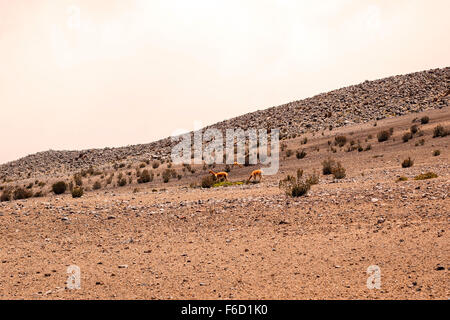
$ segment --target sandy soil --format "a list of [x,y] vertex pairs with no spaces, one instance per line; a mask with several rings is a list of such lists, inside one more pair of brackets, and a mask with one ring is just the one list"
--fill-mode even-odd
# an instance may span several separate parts
[[[174,181],[167,184],[139,186],[140,192],[132,193],[135,186],[87,193],[81,199],[73,199],[69,194],[4,203],[0,203],[0,299],[310,299],[449,299],[450,293],[449,212],[450,136],[432,139],[432,130],[438,123],[450,127],[450,108],[379,121],[375,128],[373,122],[310,136],[306,145],[301,145],[299,139],[288,141],[288,148],[295,150],[305,148],[307,156],[300,160],[293,156],[283,160],[279,175],[264,178],[261,184],[205,189],[189,188],[189,180]],[[321,162],[329,156],[342,162],[347,171],[347,177],[339,182],[321,174],[319,184],[313,186],[307,197],[289,198],[278,187],[279,179],[302,168],[308,173],[321,170]],[[361,140],[363,147],[370,143],[373,149],[363,152],[329,151],[327,141],[342,132],[350,139]],[[432,120],[428,125],[418,125],[425,134],[403,144],[401,137],[410,128],[412,119],[428,114]],[[72,264],[81,268],[81,290],[66,289],[67,269]],[[381,289],[367,289],[367,267],[377,265],[381,270]],[[377,131],[394,127],[394,141],[379,143],[376,138]],[[231,180],[245,179],[255,167],[244,167],[230,172]],[[414,176],[429,171],[435,172],[439,178],[420,181],[413,180]],[[403,169],[400,164],[408,155],[414,159],[414,166]],[[407,176],[409,181],[396,182],[398,176]],[[441,151],[440,157],[431,155],[436,148]],[[204,172],[189,179],[199,181]],[[414,146],[421,139],[425,140],[424,145]],[[370,133],[374,137],[365,142]]]

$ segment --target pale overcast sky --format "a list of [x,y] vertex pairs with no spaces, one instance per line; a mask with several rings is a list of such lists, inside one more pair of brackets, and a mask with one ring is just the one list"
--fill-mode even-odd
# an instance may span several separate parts
[[450,1],[416,0],[341,0],[302,1],[292,0],[164,1],[124,0],[0,0],[0,133],[2,140],[0,164],[32,153],[52,149],[79,149],[145,143],[168,136],[177,129],[192,130],[196,120],[206,125],[249,112],[270,107],[364,81],[450,65]]

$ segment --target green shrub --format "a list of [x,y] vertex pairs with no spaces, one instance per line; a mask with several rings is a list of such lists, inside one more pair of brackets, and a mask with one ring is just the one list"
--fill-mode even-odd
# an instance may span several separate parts
[[441,154],[440,150],[434,150],[433,152],[433,156],[439,156]]
[[66,182],[62,181],[58,181],[52,185],[52,190],[56,195],[62,194],[66,192],[68,186],[67,186]]
[[421,174],[415,177],[414,179],[417,180],[425,180],[435,178],[439,177],[438,176],[436,173],[432,172],[426,172],[428,173]]
[[287,149],[289,150],[286,150],[286,157],[291,157],[293,155],[293,151],[291,149]]
[[405,168],[412,167],[414,163],[414,162],[409,156],[409,158],[404,160],[402,163],[402,168]]
[[74,198],[78,198],[82,197],[84,193],[83,188],[79,187],[75,187],[72,191],[72,197]]
[[407,181],[408,179],[408,178],[404,176],[400,176],[396,181],[396,182]]

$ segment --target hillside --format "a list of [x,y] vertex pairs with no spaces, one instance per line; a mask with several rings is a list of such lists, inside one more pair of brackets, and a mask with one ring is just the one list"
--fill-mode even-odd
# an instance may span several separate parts
[[[450,66],[442,69],[437,69],[396,76],[374,81],[366,81],[360,84],[317,95],[313,97],[258,111],[220,122],[211,126],[222,129],[229,128],[279,128],[283,139],[293,138],[306,133],[333,129],[348,125],[362,123],[426,110],[446,107],[449,103],[448,91],[450,86]],[[38,153],[4,164],[0,166],[0,178],[12,180],[50,175],[56,176],[74,172],[91,166],[98,167],[126,159],[132,162],[147,159],[169,159],[171,147],[171,140],[167,138],[152,143],[116,148],[94,149],[79,151],[47,151]]]

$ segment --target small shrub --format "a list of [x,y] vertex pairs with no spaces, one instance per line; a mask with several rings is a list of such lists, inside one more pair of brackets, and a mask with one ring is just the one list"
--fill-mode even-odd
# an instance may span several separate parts
[[122,187],[126,185],[127,183],[127,182],[126,178],[120,177],[122,178],[118,178],[118,186]]
[[448,135],[449,134],[449,130],[446,130],[443,126],[439,125],[435,127],[433,133],[433,138],[442,137],[444,137]]
[[96,181],[93,185],[93,190],[97,190],[101,189],[102,186],[100,181]]
[[62,181],[58,181],[52,185],[52,191],[57,195],[62,194],[66,192],[68,186],[67,186],[66,182]]
[[78,173],[74,175],[73,179],[77,187],[78,186],[82,186],[83,182],[82,179],[82,175],[79,173]]
[[410,127],[410,131],[412,135],[416,134],[418,131],[418,127],[417,125],[413,125]]
[[145,163],[141,163],[139,167],[140,169],[141,167],[141,169],[146,167],[147,164]]
[[422,125],[429,123],[430,118],[427,116],[423,116],[420,120],[421,124],[424,124]]
[[311,185],[315,185],[319,183],[319,175],[315,173],[311,174],[306,180],[306,184],[307,183]]
[[144,169],[140,175],[139,179],[137,181],[139,184],[146,183],[153,181],[154,175],[154,173],[152,172],[150,172],[146,169]]
[[164,184],[169,182],[171,177],[176,178],[177,175],[175,170],[173,169],[167,169],[163,171],[162,176]]
[[319,176],[315,173],[306,177],[303,176],[303,170],[298,168],[297,173],[297,177],[292,176],[288,174],[284,179],[280,180],[279,184],[279,188],[284,190],[288,196],[297,197],[303,196],[307,194],[310,189],[312,185],[318,184],[319,180]]
[[38,191],[34,194],[35,199],[36,198],[43,197],[44,195],[44,193],[40,190]]
[[211,175],[204,177],[201,182],[201,187],[204,188],[211,188],[215,183],[215,178]]
[[433,156],[439,156],[441,154],[440,150],[434,150],[433,152]]
[[432,172],[426,172],[428,173],[421,174],[415,177],[414,179],[417,180],[424,180],[436,178],[439,176],[436,173]]
[[343,147],[347,142],[347,140],[346,136],[342,135],[340,135],[335,137],[335,144],[339,146],[339,147]]
[[153,169],[156,169],[160,166],[160,162],[158,161],[154,161],[152,164]]
[[84,192],[83,188],[79,187],[75,187],[72,191],[72,197],[75,198],[79,198],[83,196]]
[[12,198],[11,191],[10,189],[7,189],[3,191],[0,197],[0,202],[12,201],[11,200]]
[[306,158],[304,157],[308,154],[303,150],[299,151],[298,149],[296,152],[296,155],[297,159],[301,159]]
[[340,162],[337,162],[336,167],[335,165],[332,169],[332,173],[335,179],[342,179],[346,177],[346,171],[344,167],[342,166]]
[[225,172],[229,173],[231,170],[231,169],[230,165],[227,164],[224,169]]
[[19,187],[15,189],[13,196],[15,200],[27,199],[33,196],[33,194],[31,191],[24,189],[20,187]]
[[405,143],[409,141],[411,138],[412,140],[412,133],[410,132],[408,132],[404,134],[402,138],[403,142]]
[[407,181],[408,179],[408,178],[404,176],[400,176],[396,181],[396,182]]
[[384,131],[380,131],[377,135],[378,142],[382,142],[386,141],[390,138],[391,134],[389,131],[383,130]]
[[291,157],[293,155],[293,151],[291,149],[287,149],[289,150],[286,150],[286,157]]
[[332,174],[332,170],[336,165],[336,161],[335,161],[332,159],[327,159],[322,162],[323,169],[322,167],[322,172],[324,175],[328,175]]
[[414,162],[409,156],[409,158],[404,160],[402,163],[402,168],[405,168],[412,167],[414,163]]
[[299,197],[307,194],[311,187],[311,185],[305,182],[301,181],[293,185],[290,191],[290,195],[293,197]]

